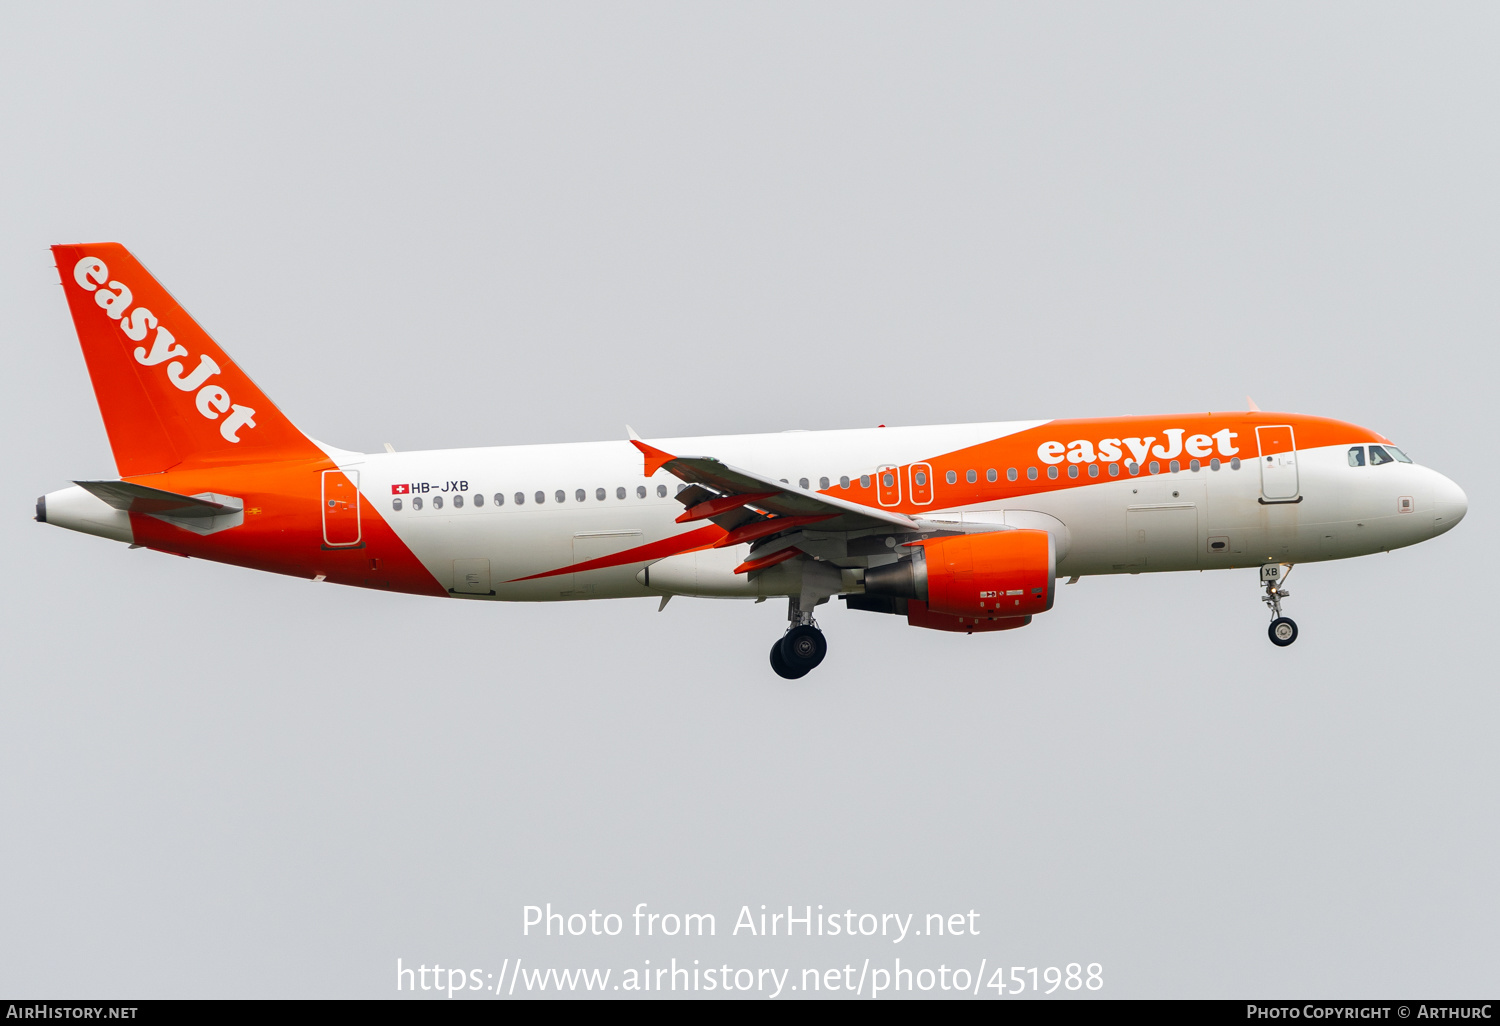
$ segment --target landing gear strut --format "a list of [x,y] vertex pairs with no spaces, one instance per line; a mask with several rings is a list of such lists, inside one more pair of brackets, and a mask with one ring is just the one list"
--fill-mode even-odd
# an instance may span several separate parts
[[821,663],[827,652],[826,638],[813,620],[810,611],[804,613],[794,598],[789,613],[792,625],[784,635],[773,644],[770,654],[770,662],[775,672],[785,679],[799,679]]
[[1281,600],[1288,597],[1290,593],[1281,587],[1285,580],[1290,575],[1291,567],[1287,567],[1284,575],[1280,563],[1261,566],[1261,580],[1265,587],[1265,594],[1262,599],[1273,615],[1273,619],[1268,628],[1268,635],[1272,643],[1280,647],[1290,646],[1298,638],[1298,629],[1296,623],[1288,617],[1282,616]]

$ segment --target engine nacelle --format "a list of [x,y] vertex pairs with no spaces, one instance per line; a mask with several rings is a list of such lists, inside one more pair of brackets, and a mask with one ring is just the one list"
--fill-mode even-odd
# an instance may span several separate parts
[[1054,600],[1056,553],[1051,534],[1038,530],[1010,530],[927,539],[910,545],[912,558],[866,570],[864,580],[866,595],[918,600],[929,613],[963,618],[968,621],[1023,618],[1051,609]]

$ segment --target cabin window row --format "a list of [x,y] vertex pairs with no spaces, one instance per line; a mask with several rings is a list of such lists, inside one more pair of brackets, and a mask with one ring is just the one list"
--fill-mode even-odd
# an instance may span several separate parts
[[[928,474],[923,471],[914,471],[915,486],[924,487],[928,484]],[[881,483],[886,488],[895,487],[895,475],[891,472],[882,472]],[[1111,477],[1118,477],[1121,471],[1121,463],[1109,463],[1104,470]],[[1138,475],[1142,468],[1132,460],[1123,465],[1126,472],[1132,476]],[[948,485],[958,484],[958,471],[948,469],[943,477]],[[978,483],[978,470],[970,469],[964,472],[965,482],[972,484]],[[1100,464],[1088,464],[1086,472],[1088,477],[1097,478],[1101,475]],[[1040,478],[1039,468],[1032,466],[1025,469],[1026,478],[1032,482]],[[1006,470],[1006,481],[1015,482],[1021,477],[1019,470],[1013,467]],[[984,472],[986,482],[994,483],[998,481],[998,471],[993,467]],[[1159,461],[1151,461],[1146,468],[1148,473],[1154,475],[1163,472]],[[1054,480],[1060,478],[1060,468],[1054,465],[1046,468],[1047,477]],[[1078,463],[1067,466],[1067,477],[1074,478],[1081,476]],[[1172,460],[1167,467],[1168,473],[1179,473],[1183,468],[1180,461]],[[1192,459],[1187,468],[1190,472],[1199,472],[1203,467],[1203,461]],[[1213,471],[1219,471],[1224,464],[1217,458],[1207,461],[1208,468]],[[1228,461],[1231,469],[1238,470],[1242,466],[1240,458],[1236,457]],[[870,487],[871,478],[867,475],[860,478],[861,487]]]
[[[1349,460],[1351,466],[1364,466],[1363,446],[1350,449]],[[541,505],[548,501],[548,492],[538,489],[529,497],[532,504]],[[527,493],[519,491],[512,494],[509,501],[517,507],[528,503]],[[567,490],[557,489],[552,494],[552,502],[565,505],[569,497]],[[895,486],[895,473],[882,471],[881,484],[888,489]],[[594,490],[593,499],[599,502],[609,501],[609,490],[600,486]],[[589,499],[588,490],[580,488],[573,492],[573,502],[586,503]],[[497,491],[490,500],[496,508],[507,504],[507,494]],[[929,483],[926,471],[914,471],[915,484],[923,488]],[[1142,468],[1132,460],[1122,465],[1130,476],[1138,475]],[[613,497],[618,501],[626,500],[630,494],[625,486],[616,486]],[[1104,470],[1111,477],[1120,476],[1121,463],[1109,463]],[[647,485],[638,485],[635,489],[636,499],[647,499],[650,493]],[[476,508],[486,505],[486,494],[475,493],[470,500]],[[1087,477],[1100,477],[1100,464],[1092,463],[1087,466]],[[985,471],[986,482],[996,483],[1000,475],[994,467]],[[1013,467],[1006,470],[1006,481],[1017,482],[1020,476],[1019,470]],[[433,509],[444,509],[444,496],[434,495],[430,499]],[[451,499],[454,509],[465,507],[464,494],[455,494]],[[1025,470],[1028,481],[1039,480],[1039,468],[1032,466]],[[944,474],[948,485],[958,484],[958,471],[950,470]],[[1151,460],[1146,469],[1151,476],[1161,473],[1161,464]],[[1081,472],[1078,463],[1067,466],[1068,478],[1078,478]],[[970,469],[965,472],[966,483],[978,483],[978,470]],[[412,510],[422,510],[425,502],[421,496],[411,496]],[[1389,462],[1391,458],[1382,451],[1378,459],[1372,452],[1381,446],[1371,446],[1373,462]],[[861,475],[858,480],[861,488],[871,488],[872,475]],[[660,484],[654,487],[658,498],[668,497],[668,485]],[[1048,479],[1059,479],[1059,466],[1046,467]],[[1187,469],[1195,473],[1202,469],[1202,460],[1192,459]],[[839,488],[852,488],[853,480],[846,475],[839,478]],[[1167,469],[1170,474],[1183,470],[1180,461],[1172,460]],[[1219,471],[1223,465],[1217,457],[1208,461],[1208,469]],[[832,486],[827,476],[819,478],[819,489],[826,490]],[[1242,464],[1237,456],[1228,461],[1231,469],[1238,470]],[[402,497],[392,499],[393,510],[400,511],[403,507]],[[804,477],[799,479],[798,486],[804,490],[810,489],[810,480]],[[687,486],[679,483],[675,491],[680,492]],[[1398,458],[1405,462],[1411,462],[1402,454]],[[1392,452],[1400,452],[1388,446]]]
[[[475,493],[467,500],[476,508],[483,508],[487,502],[496,507],[508,505],[524,506],[530,503],[538,505],[546,504],[549,500],[548,491],[538,490],[528,496],[526,492],[518,491],[511,494],[497,492],[488,497],[483,493]],[[549,497],[556,504],[564,504],[570,500],[568,490],[556,489]],[[594,488],[593,499],[598,502],[608,502],[611,494],[607,488]],[[577,503],[589,502],[588,489],[578,488],[572,494],[572,500]],[[616,501],[628,500],[630,493],[625,486],[616,486],[613,494]],[[432,495],[428,500],[434,510],[444,509],[445,501],[443,495]],[[646,485],[637,485],[634,490],[636,499],[645,500],[651,492]],[[451,496],[453,509],[465,508],[465,497],[462,493]],[[412,510],[422,510],[424,506],[423,496],[415,495],[410,498]],[[668,485],[659,484],[654,487],[657,498],[667,498]],[[395,497],[392,501],[392,508],[397,511],[403,510],[403,498]],[[676,491],[681,492],[687,485],[679,484]]]

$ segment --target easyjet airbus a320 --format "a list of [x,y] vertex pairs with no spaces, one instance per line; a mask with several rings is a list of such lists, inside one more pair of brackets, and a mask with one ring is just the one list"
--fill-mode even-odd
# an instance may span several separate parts
[[911,626],[966,633],[1009,630],[1052,608],[1059,577],[1259,567],[1273,644],[1291,645],[1298,627],[1281,612],[1284,574],[1292,564],[1357,556],[1414,544],[1450,530],[1467,512],[1464,491],[1369,429],[1318,417],[1252,411],[642,440],[365,454],[333,448],[301,433],[122,245],[106,244],[56,246],[53,251],[121,479],[81,482],[38,500],[38,521],[161,551],[338,584],[467,600],[533,601],[690,596],[788,599],[789,628],[771,647],[770,663],[785,678],[798,678],[822,662],[827,644],[813,617],[816,607],[837,596],[853,609],[902,616]]

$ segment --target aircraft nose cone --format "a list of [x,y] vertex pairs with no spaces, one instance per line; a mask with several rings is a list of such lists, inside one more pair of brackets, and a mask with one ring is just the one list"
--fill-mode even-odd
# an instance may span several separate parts
[[1464,518],[1467,511],[1467,497],[1459,486],[1447,478],[1439,475],[1434,491],[1434,534],[1441,534],[1451,529]]

